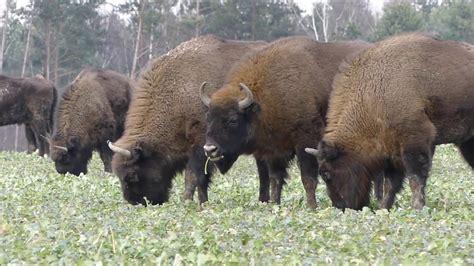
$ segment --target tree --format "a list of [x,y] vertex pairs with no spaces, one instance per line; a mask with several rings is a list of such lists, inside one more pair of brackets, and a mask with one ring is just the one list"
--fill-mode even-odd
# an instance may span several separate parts
[[201,29],[201,33],[215,34],[224,38],[246,40],[264,40],[271,41],[281,37],[292,35],[298,30],[298,18],[293,14],[301,12],[297,6],[291,1],[286,1],[278,0],[274,1],[242,0],[228,0],[222,1],[200,2],[200,10],[205,22]]
[[459,40],[474,43],[474,1],[470,0],[463,0],[461,1],[449,1],[445,2],[439,7],[435,8],[431,14],[430,21],[428,28],[438,34],[440,38],[444,39]]
[[373,15],[369,5],[369,0],[348,1],[332,0],[315,2],[311,15],[306,16],[303,28],[311,28],[314,34],[316,40],[326,41],[337,40],[368,39],[369,35],[372,33],[375,22],[375,18]]
[[7,36],[7,32],[9,27],[9,19],[10,7],[12,2],[11,0],[7,0],[5,4],[7,4],[6,5],[3,16],[2,36],[1,44],[0,49],[0,73],[3,73],[3,68],[5,49],[5,45]]
[[386,4],[383,9],[384,13],[382,17],[375,30],[372,40],[376,41],[381,40],[389,36],[403,32],[415,31],[420,29],[423,26],[422,21],[422,15],[416,11],[415,7],[411,3],[407,1],[393,1],[393,2]]

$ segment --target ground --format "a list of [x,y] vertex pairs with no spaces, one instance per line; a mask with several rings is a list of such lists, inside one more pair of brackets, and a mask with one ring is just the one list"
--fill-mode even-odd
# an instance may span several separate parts
[[180,197],[183,191],[183,176],[176,177],[170,203],[160,206],[146,207],[128,205],[122,198],[118,178],[103,172],[98,157],[94,157],[90,173],[85,176],[60,175],[55,172],[52,161],[33,155],[9,152],[0,152],[0,264],[47,264],[52,263],[93,265],[98,262],[121,263],[134,263],[219,264],[274,264],[342,263],[373,264],[425,263],[446,264],[474,264],[474,173],[462,159],[455,147],[448,145],[437,148],[427,192],[427,207],[419,212],[410,207],[410,192],[407,185],[393,210],[389,211],[366,208],[362,211],[341,211],[331,207],[323,184],[316,190],[320,206],[316,211],[305,208],[304,192],[296,167],[292,167],[290,183],[285,187],[281,206],[257,202],[258,183],[254,163],[250,158],[243,157],[227,176],[216,176],[210,190],[209,201],[201,210],[195,202],[183,202]]

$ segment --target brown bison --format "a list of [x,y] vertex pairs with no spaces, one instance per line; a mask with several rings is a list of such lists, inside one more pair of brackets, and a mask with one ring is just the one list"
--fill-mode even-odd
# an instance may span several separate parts
[[385,174],[383,208],[391,208],[394,202],[396,193],[400,192],[405,175],[412,176],[413,207],[420,209],[425,205],[425,187],[430,169],[435,145],[446,143],[453,143],[457,145],[467,162],[474,168],[474,48],[466,44],[452,41],[441,41],[425,35],[412,33],[386,39],[362,53],[336,77],[328,111],[328,123],[324,137],[318,146],[318,151],[309,148],[307,152],[316,153],[320,166],[320,174],[325,177],[329,195],[335,207],[359,209],[369,204],[371,179],[381,173]]
[[[251,42],[229,41],[210,36],[196,38],[184,43],[152,62],[140,77],[127,118],[124,135],[116,142],[109,147],[116,152],[113,158],[112,164],[114,172],[120,179],[124,198],[131,204],[147,204],[146,198],[150,204],[160,204],[168,200],[173,177],[186,167],[187,173],[197,180],[199,198],[200,202],[207,201],[207,189],[213,166],[205,170],[206,160],[202,146],[205,141],[205,107],[200,104],[198,86],[206,79],[213,88],[222,85],[225,76],[231,65],[245,53],[266,45],[262,42]],[[264,184],[261,199],[269,196],[265,185],[269,178],[265,176],[265,164],[258,162],[259,170],[263,176],[261,180]],[[193,187],[191,183],[186,187],[185,198],[192,198]]]
[[0,75],[0,126],[12,124],[25,124],[25,132],[28,144],[28,153],[38,149],[40,157],[49,153],[49,146],[46,138],[50,133],[52,129],[54,108],[57,100],[57,92],[55,86],[49,81],[40,75],[30,78],[16,78]]
[[273,202],[280,203],[281,190],[286,178],[289,160],[296,155],[301,172],[301,177],[306,193],[308,206],[314,209],[317,205],[315,195],[318,165],[312,157],[304,152],[305,147],[317,144],[325,126],[324,119],[333,77],[336,73],[341,62],[348,55],[366,48],[368,44],[360,42],[347,42],[319,43],[307,37],[289,37],[274,42],[244,59],[231,70],[224,85],[209,98],[204,91],[204,86],[201,87],[201,99],[208,108],[206,143],[204,147],[206,154],[222,169],[230,165],[221,165],[222,159],[233,161],[241,154],[252,154],[257,158],[267,162],[271,179],[277,188],[271,194]]
[[97,150],[104,164],[104,170],[111,173],[111,161],[113,153],[107,146],[107,140],[117,140],[123,132],[126,113],[131,99],[131,86],[127,77],[110,70],[86,70],[82,71],[69,86],[61,97],[57,109],[53,134],[50,141],[51,157],[55,163],[56,171],[62,174],[68,172],[75,175],[87,172],[87,165],[92,155],[93,150]]

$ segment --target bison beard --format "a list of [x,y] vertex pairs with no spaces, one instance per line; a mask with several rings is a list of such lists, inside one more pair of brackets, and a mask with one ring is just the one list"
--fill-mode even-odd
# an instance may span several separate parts
[[142,145],[138,145],[131,153],[129,158],[122,156],[120,157],[116,156],[112,166],[116,174],[119,178],[124,198],[132,205],[140,204],[147,205],[148,203],[153,204],[161,204],[169,200],[169,191],[172,185],[172,179],[175,175],[178,169],[182,169],[186,164],[185,159],[172,161],[160,154],[150,152],[145,150]]

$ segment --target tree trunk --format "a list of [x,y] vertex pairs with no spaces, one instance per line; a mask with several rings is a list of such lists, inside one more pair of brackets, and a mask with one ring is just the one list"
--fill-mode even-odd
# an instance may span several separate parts
[[57,88],[60,84],[59,79],[58,71],[59,67],[59,45],[58,38],[59,30],[57,31],[55,31],[54,40],[54,62],[53,71],[54,83]]
[[195,33],[195,37],[198,37],[200,33],[200,29],[199,31],[200,25],[200,0],[197,0],[197,4],[196,8],[197,14],[196,18]]
[[28,30],[26,44],[23,61],[21,75],[21,77],[24,77],[26,69],[28,55],[29,51],[30,37],[31,37],[32,23],[30,23]]
[[[27,61],[29,49],[30,38],[31,36],[32,24],[30,23],[28,30],[26,44],[23,61],[21,75],[22,79],[23,78],[25,74]],[[20,126],[17,124],[16,123],[15,134],[15,151],[18,151],[19,130]]]
[[316,25],[315,21],[314,10],[313,13],[311,17],[312,19],[312,25],[315,36],[316,41],[319,41],[319,36]]
[[254,41],[256,37],[256,18],[257,20],[256,11],[256,1],[258,0],[252,0],[252,14],[251,31],[251,40]]
[[15,138],[14,149],[16,153],[18,151],[18,147],[19,133],[19,127],[20,127],[17,123],[15,126]]
[[51,47],[51,21],[47,21],[46,23],[45,44],[46,56],[44,64],[45,79],[50,80],[50,67]]
[[7,0],[6,3],[6,7],[4,15],[4,20],[2,34],[2,40],[0,50],[0,73],[3,73],[3,69],[4,53],[5,49],[6,35],[8,24],[8,16],[9,10],[10,0]]
[[140,43],[142,26],[143,20],[143,14],[144,8],[146,4],[146,0],[142,0],[141,3],[139,10],[139,21],[135,46],[133,59],[132,68],[130,74],[130,78],[133,79],[134,79],[135,75],[136,67],[138,59],[138,55]]
[[323,2],[322,5],[322,16],[319,12],[317,6],[315,9],[316,13],[321,21],[322,22],[322,26],[324,42],[328,42],[328,34],[329,18],[328,11],[327,13],[328,4]]
[[154,30],[153,23],[152,23],[150,35],[149,48],[149,59],[150,61],[153,57],[153,50],[154,34]]

